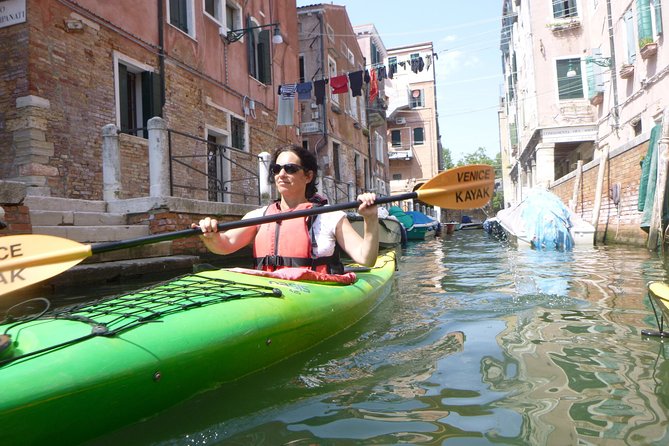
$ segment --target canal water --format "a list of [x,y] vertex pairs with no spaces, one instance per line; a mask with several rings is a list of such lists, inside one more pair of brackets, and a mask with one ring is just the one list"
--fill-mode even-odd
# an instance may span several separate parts
[[667,279],[667,270],[661,257],[642,248],[604,246],[561,253],[512,248],[490,238],[481,230],[470,230],[407,246],[403,251],[393,291],[374,312],[352,328],[305,353],[245,379],[202,394],[163,413],[99,439],[90,444],[163,445],[366,445],[378,444],[457,445],[507,444],[512,445],[600,445],[604,444],[669,445],[669,348],[660,339],[643,337],[641,330],[656,328],[657,323],[646,293],[647,282]]

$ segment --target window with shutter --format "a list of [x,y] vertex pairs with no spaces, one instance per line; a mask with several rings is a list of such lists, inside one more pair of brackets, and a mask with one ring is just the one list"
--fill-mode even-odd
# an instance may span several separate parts
[[413,129],[413,134],[414,144],[416,145],[420,145],[424,144],[424,128],[422,127],[417,127]]
[[392,147],[401,147],[402,144],[401,139],[401,131],[399,130],[392,130],[391,133],[391,141]]
[[193,0],[169,0],[169,18],[168,20],[170,24],[179,29],[190,36],[194,36],[193,13]]
[[144,67],[120,59],[117,63],[117,76],[119,121],[119,125],[122,132],[148,138],[147,121],[153,117],[162,116],[162,101],[161,76],[157,73],[151,71]]
[[564,18],[568,18],[577,17],[578,15],[576,0],[552,0],[554,18],[558,18],[559,19]]
[[558,86],[558,94],[560,100],[571,99],[580,99],[584,98],[583,87],[583,80],[581,70],[580,58],[573,58],[569,59],[556,60],[556,66]]

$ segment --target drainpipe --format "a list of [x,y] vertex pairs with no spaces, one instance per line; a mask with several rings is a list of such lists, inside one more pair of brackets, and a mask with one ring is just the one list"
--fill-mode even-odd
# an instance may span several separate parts
[[610,56],[610,74],[613,93],[613,109],[614,128],[617,134],[619,127],[619,112],[617,83],[615,50],[613,28],[611,0],[607,0],[607,22],[609,34]]
[[159,59],[160,81],[160,109],[161,111],[160,116],[162,117],[163,113],[163,109],[165,102],[165,63],[164,40],[164,23],[163,0],[158,0],[158,27],[159,49]]

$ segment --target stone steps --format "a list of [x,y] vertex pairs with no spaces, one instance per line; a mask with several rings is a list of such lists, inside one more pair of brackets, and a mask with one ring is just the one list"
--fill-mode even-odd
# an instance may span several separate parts
[[[115,242],[143,237],[150,235],[149,225],[129,225],[126,214],[115,212],[107,212],[107,203],[103,201],[96,201],[60,198],[56,197],[27,196],[24,203],[30,210],[30,215],[33,233],[48,235],[64,238],[83,243]],[[153,243],[141,246],[116,250],[94,255],[85,260],[86,263],[92,263],[168,256],[172,255],[171,242]]]

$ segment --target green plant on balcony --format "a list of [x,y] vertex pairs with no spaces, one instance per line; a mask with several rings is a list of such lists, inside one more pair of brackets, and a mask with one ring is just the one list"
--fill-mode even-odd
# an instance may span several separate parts
[[650,37],[641,37],[638,42],[640,50],[641,49],[642,49],[646,46],[651,43],[653,43],[653,39]]
[[657,53],[657,43],[653,41],[653,39],[649,37],[644,37],[639,39],[639,43],[640,53],[643,59],[647,59]]

